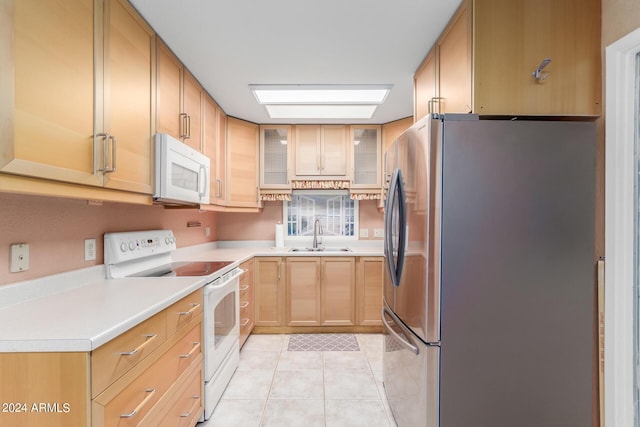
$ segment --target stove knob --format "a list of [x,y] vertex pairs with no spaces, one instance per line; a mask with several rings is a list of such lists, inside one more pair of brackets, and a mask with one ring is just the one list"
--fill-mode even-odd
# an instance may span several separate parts
[[168,244],[170,243],[170,237],[166,236],[168,237],[165,237],[165,243]]
[[172,244],[176,242],[176,240],[172,235],[170,239]]
[[126,252],[127,248],[127,246],[125,242],[123,242],[120,244],[120,248],[121,252]]
[[135,245],[134,241],[130,241],[129,244],[129,248],[130,250],[134,250],[135,246]]

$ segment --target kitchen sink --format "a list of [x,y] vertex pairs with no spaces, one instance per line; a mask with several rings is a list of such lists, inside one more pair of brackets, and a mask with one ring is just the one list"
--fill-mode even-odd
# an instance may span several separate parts
[[292,248],[291,247],[290,252],[351,252],[351,249],[342,247],[343,248],[337,247],[319,247],[317,248]]

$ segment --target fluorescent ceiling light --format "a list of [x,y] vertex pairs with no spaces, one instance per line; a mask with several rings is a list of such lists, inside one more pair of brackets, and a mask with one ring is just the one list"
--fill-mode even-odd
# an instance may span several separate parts
[[329,104],[333,105],[340,104],[379,104],[383,103],[391,88],[391,85],[249,85],[249,87],[260,104]]
[[296,105],[279,104],[275,105],[264,105],[271,118],[281,119],[367,119],[372,117],[378,105]]

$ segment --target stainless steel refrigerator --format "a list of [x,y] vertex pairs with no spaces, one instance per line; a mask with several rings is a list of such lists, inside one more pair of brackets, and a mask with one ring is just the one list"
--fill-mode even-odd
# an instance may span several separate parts
[[591,122],[504,120],[481,120],[475,115],[428,116],[404,132],[385,153],[386,194],[385,199],[384,347],[383,372],[385,392],[398,427],[464,427],[591,426],[593,402],[595,306],[594,262],[595,125]]

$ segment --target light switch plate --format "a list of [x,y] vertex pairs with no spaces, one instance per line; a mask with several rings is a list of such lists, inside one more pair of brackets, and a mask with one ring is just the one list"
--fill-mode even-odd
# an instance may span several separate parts
[[384,230],[381,228],[375,228],[374,231],[374,237],[380,238],[384,237]]
[[368,231],[370,231],[366,228],[361,228],[360,231],[360,238],[368,238],[369,234]]
[[10,245],[10,272],[17,272],[29,270],[29,244],[25,243],[19,243]]

